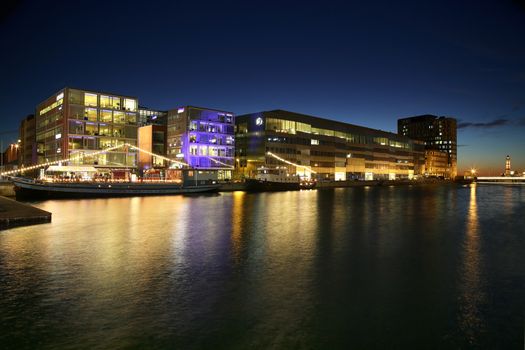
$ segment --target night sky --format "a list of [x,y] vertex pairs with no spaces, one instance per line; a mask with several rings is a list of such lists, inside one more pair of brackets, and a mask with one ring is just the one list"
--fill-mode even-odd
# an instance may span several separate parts
[[65,86],[119,93],[138,97],[141,105],[161,109],[168,109],[187,104],[229,110],[239,114],[279,108],[396,132],[397,118],[429,113],[456,117],[459,121],[458,140],[459,171],[475,166],[484,174],[503,172],[505,155],[511,154],[514,170],[525,171],[525,4],[518,1],[494,1],[334,2],[234,1],[113,2],[93,1],[11,1],[4,2],[0,24],[1,55],[0,101],[1,105],[0,132],[4,142],[16,140],[16,133],[4,134],[18,128],[21,118],[34,111],[35,105]]

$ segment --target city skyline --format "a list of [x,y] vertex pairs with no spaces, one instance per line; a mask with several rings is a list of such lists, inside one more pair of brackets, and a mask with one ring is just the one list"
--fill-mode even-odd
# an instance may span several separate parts
[[[4,107],[0,127],[4,132],[17,129],[21,120],[54,91],[68,86],[120,93],[139,97],[141,105],[166,110],[181,105],[203,105],[242,114],[265,110],[284,109],[392,132],[396,132],[397,119],[422,114],[455,117],[458,121],[458,173],[474,167],[487,174],[503,173],[506,154],[511,155],[513,170],[525,171],[524,141],[521,136],[525,125],[525,51],[520,40],[525,32],[525,12],[518,2],[482,2],[474,8],[464,4],[441,3],[421,8],[406,5],[363,6],[336,4],[326,8],[304,2],[301,6],[286,5],[212,4],[200,9],[192,5],[120,3],[102,5],[95,2],[79,11],[71,4],[61,1],[45,5],[29,1],[18,3],[0,21],[1,42],[10,54],[2,57],[3,78],[0,91]],[[94,26],[77,24],[92,16],[101,16]],[[1,136],[5,144],[18,138],[15,134]]]

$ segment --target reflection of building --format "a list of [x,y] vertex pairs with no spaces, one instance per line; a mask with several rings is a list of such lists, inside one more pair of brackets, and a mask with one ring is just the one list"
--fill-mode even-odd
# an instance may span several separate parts
[[19,130],[20,147],[19,160],[19,165],[26,167],[37,163],[36,150],[36,121],[35,117],[32,113],[22,120]]
[[118,148],[106,153],[90,156],[91,153],[128,143],[136,146],[137,134],[137,112],[138,102],[136,98],[113,94],[68,88],[64,88],[37,106],[36,113],[36,135],[38,158],[39,163],[54,161],[68,158],[72,156],[82,154],[85,158],[77,158],[69,164],[87,164],[99,167],[136,167],[136,152],[125,148]]
[[219,178],[231,178],[234,161],[235,146],[234,141],[234,126],[235,120],[233,114],[229,112],[189,106],[168,111],[167,134],[167,154],[169,158],[184,161],[192,167],[200,169],[217,169]]
[[448,160],[448,155],[446,152],[433,150],[425,150],[425,174],[429,176],[443,177],[444,178],[449,176],[448,171],[449,173]]
[[[357,179],[384,179],[407,178],[424,173],[424,146],[422,142],[412,140],[406,137],[391,133],[340,122],[282,110],[275,110],[239,116],[236,119],[236,153],[238,170],[246,176],[252,176],[256,168],[262,166],[287,166],[290,173],[334,180]],[[266,153],[270,152],[298,166],[286,164]],[[311,174],[308,168],[312,169],[315,174]]]
[[447,117],[439,117],[432,115],[423,115],[413,117],[398,119],[398,134],[425,142],[425,149],[432,150],[448,153],[448,167],[445,178],[454,178],[457,174],[457,124],[456,119]]

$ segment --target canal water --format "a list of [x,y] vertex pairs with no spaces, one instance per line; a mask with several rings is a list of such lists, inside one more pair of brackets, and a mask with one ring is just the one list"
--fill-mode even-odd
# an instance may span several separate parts
[[42,348],[116,349],[120,348],[241,349],[456,348],[524,349],[525,276],[525,187],[431,185],[395,187],[372,187],[293,192],[251,194],[237,192],[195,197],[181,196],[36,202],[35,206],[53,212],[53,223],[0,231],[0,349]]

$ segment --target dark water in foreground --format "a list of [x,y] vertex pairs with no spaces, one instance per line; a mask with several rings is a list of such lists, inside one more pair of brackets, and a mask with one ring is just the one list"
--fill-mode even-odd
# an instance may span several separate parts
[[53,223],[0,232],[0,348],[84,348],[88,349],[133,348],[226,348],[325,349],[348,348],[482,348],[523,349],[525,296],[525,187],[486,186],[462,187],[444,185],[421,187],[381,187],[256,194],[235,193],[198,197],[157,197],[43,202],[36,205],[53,213]]

